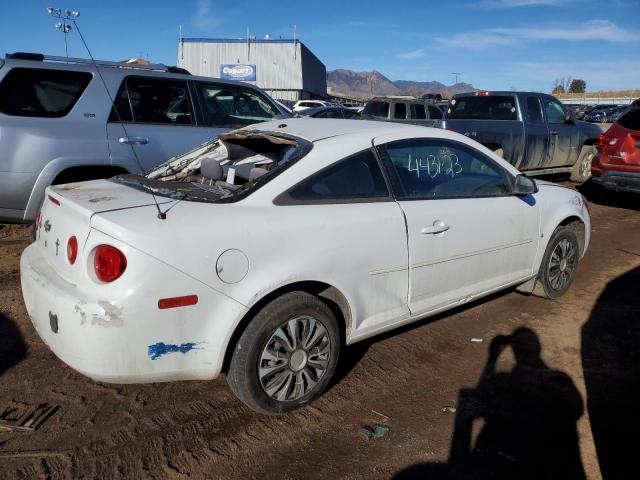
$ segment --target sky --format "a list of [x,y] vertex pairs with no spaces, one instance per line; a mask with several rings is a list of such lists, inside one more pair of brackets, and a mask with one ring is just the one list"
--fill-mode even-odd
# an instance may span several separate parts
[[[30,51],[64,56],[64,37],[54,26],[56,22],[46,13],[47,6],[80,11],[78,25],[96,59],[113,60],[143,57],[159,63],[176,65],[180,24],[184,37],[229,38],[245,37],[248,27],[251,35],[292,38],[295,26],[297,36],[329,69],[344,68],[360,71],[377,70],[392,80],[439,81],[448,85],[454,82],[453,72],[459,72],[459,81],[473,84],[476,88],[550,91],[556,79],[568,77],[585,79],[588,91],[640,88],[640,0],[576,0],[376,1],[263,1],[177,0],[172,1],[66,0],[62,3],[27,0],[1,0],[2,6],[0,21],[0,46],[5,52]],[[72,31],[68,37],[70,56],[88,57],[76,32]]]

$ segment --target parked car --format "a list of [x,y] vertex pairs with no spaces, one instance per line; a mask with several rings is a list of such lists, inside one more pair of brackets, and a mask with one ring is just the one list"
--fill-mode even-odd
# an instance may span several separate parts
[[623,105],[625,106],[620,106],[614,111],[610,113],[608,120],[610,123],[614,123],[618,121],[621,116],[627,111],[629,107],[628,105]]
[[379,122],[293,118],[227,132],[190,155],[159,166],[146,176],[120,175],[110,179],[50,187],[37,223],[37,240],[24,251],[21,260],[21,281],[26,308],[39,335],[62,361],[95,380],[122,383],[214,378],[224,370],[233,392],[252,409],[265,412],[285,412],[315,400],[330,384],[343,346],[510,287],[556,299],[568,289],[589,243],[590,219],[583,197],[576,191],[526,177],[506,161],[467,137],[444,130]]
[[331,102],[319,100],[300,100],[295,103],[292,109],[294,113],[302,111],[308,108],[314,108],[328,106],[332,106]]
[[586,121],[598,123],[603,123],[607,121],[607,116],[610,111],[619,107],[615,105],[599,105],[594,108],[584,115],[584,120]]
[[432,100],[417,100],[412,97],[378,97],[372,99],[367,103],[362,111],[362,118],[368,120],[378,120],[426,126],[434,126],[436,122],[443,117],[443,112],[438,107],[434,105]]
[[277,117],[284,114],[266,93],[252,85],[190,75],[186,70],[162,65],[145,65],[99,62],[97,68],[91,60],[18,53],[0,60],[0,211],[0,221],[32,222],[43,200],[44,189],[49,185],[107,177],[120,173],[144,171],[224,131]]
[[308,108],[298,112],[298,115],[303,117],[320,118],[336,118],[357,119],[361,116],[357,109],[329,106],[331,107],[324,107]]
[[599,136],[598,153],[594,159],[592,167],[592,179],[594,184],[599,185],[609,190],[640,193],[640,98],[634,102],[606,132]]
[[463,134],[477,141],[507,160],[517,168],[531,175],[570,172],[572,181],[583,183],[591,176],[591,161],[596,152],[596,145],[600,128],[585,122],[575,120],[555,97],[541,93],[504,91],[506,92],[475,92],[455,95],[452,99],[440,126]]

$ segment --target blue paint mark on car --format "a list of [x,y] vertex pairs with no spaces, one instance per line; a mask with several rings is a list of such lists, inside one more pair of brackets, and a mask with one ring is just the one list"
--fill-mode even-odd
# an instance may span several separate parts
[[148,346],[148,354],[151,359],[155,360],[161,357],[166,354],[171,353],[175,353],[179,352],[185,354],[190,351],[197,348],[198,343],[192,342],[184,343],[179,345],[175,344],[165,344],[164,342],[161,342]]

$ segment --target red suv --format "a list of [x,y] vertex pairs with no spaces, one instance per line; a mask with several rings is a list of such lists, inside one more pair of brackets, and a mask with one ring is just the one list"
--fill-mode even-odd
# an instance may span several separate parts
[[620,116],[616,123],[611,126],[606,133],[600,134],[598,140],[598,152],[592,162],[592,178],[594,183],[600,185],[609,190],[624,191],[640,193],[640,99],[633,102],[629,109]]

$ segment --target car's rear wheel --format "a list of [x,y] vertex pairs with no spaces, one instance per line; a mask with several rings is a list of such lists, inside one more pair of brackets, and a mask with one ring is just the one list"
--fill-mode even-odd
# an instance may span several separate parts
[[280,413],[295,409],[314,400],[323,393],[329,384],[337,366],[341,343],[339,326],[335,316],[329,307],[318,298],[305,292],[291,292],[273,300],[257,313],[241,335],[234,349],[227,377],[229,385],[238,398],[254,410],[265,413]]
[[576,183],[585,183],[591,176],[592,161],[598,151],[594,145],[583,146],[579,157],[572,170],[570,180]]
[[550,299],[556,299],[563,295],[568,289],[573,281],[579,257],[579,244],[577,236],[573,229],[565,226],[557,228],[549,242],[542,261],[538,277],[538,284],[535,293]]

